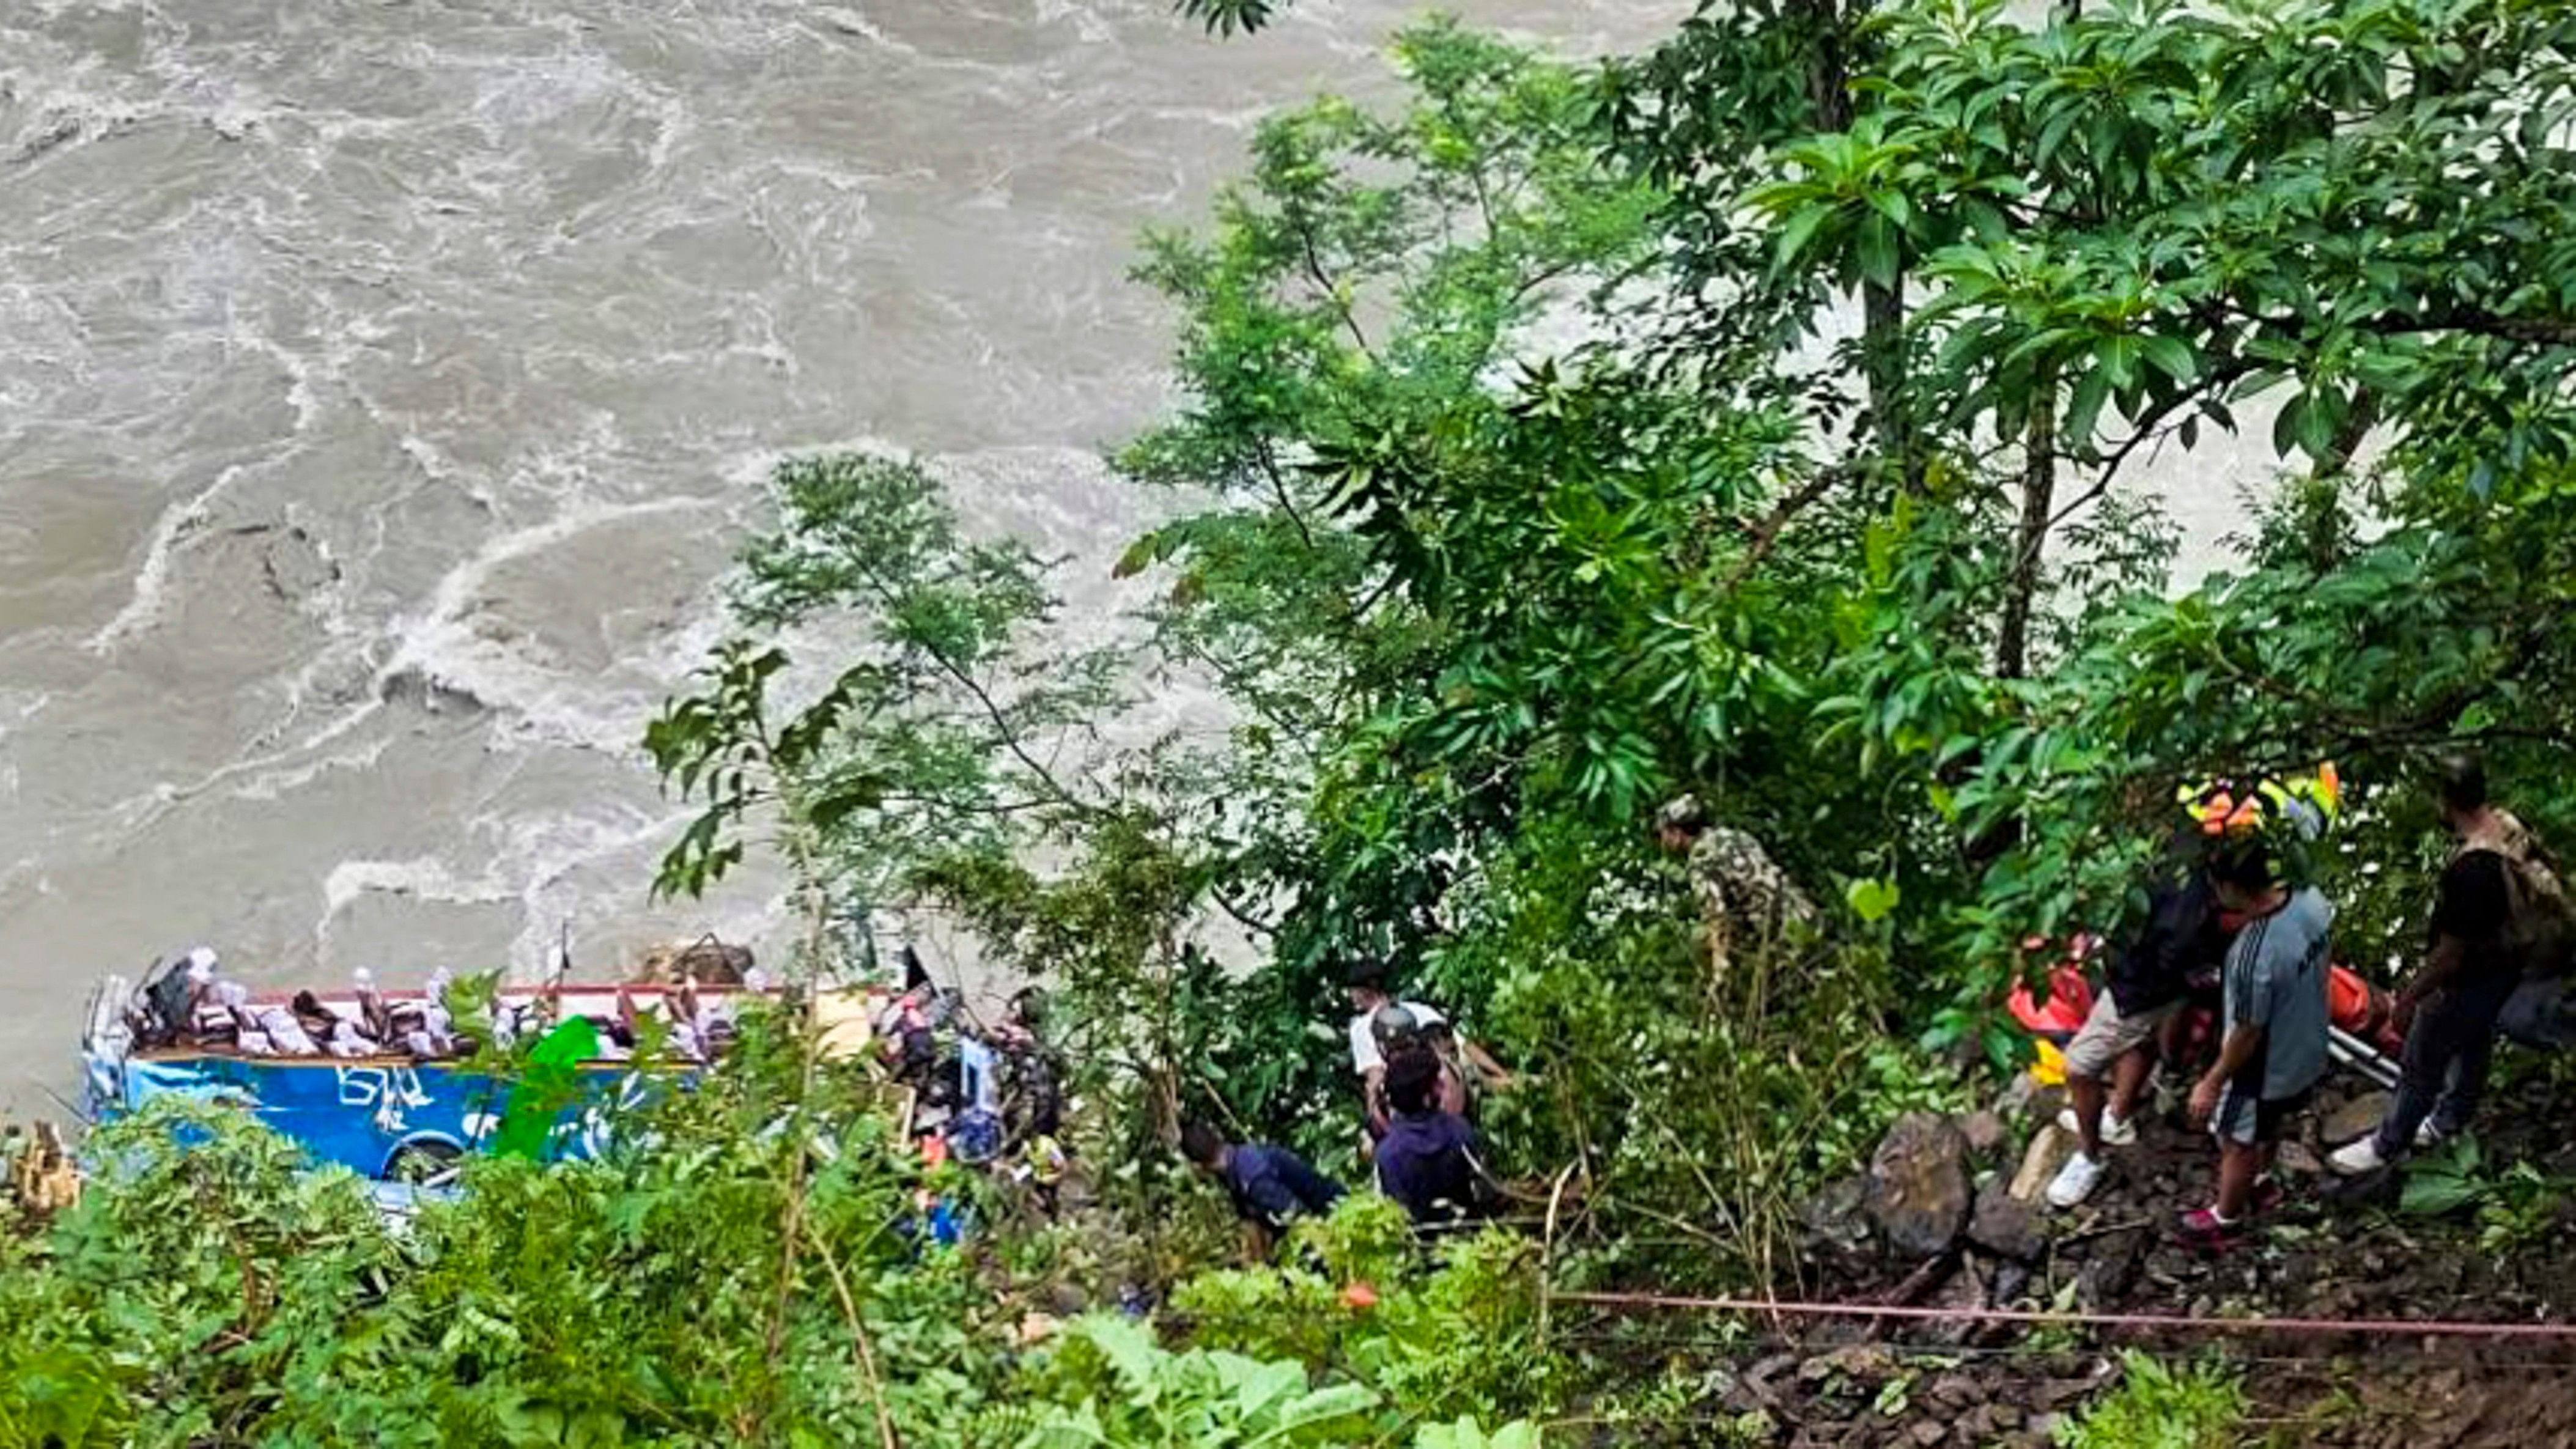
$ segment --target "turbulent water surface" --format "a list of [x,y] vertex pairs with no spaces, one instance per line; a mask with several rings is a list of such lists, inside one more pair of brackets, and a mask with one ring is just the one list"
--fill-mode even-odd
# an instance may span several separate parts
[[[753,888],[695,911],[648,911],[643,887],[672,820],[636,747],[641,721],[711,639],[711,582],[758,503],[754,481],[777,450],[872,439],[937,455],[978,518],[1096,558],[1136,512],[1093,459],[1161,403],[1169,319],[1123,276],[1141,225],[1195,219],[1261,110],[1319,88],[1382,88],[1373,52],[1407,6],[1306,0],[1259,40],[1211,43],[1150,0],[193,0],[90,4],[5,0],[0,19],[0,980],[0,1100],[62,1079],[79,1002],[94,975],[203,938],[257,979],[419,974],[435,963],[533,965],[568,923],[577,961],[610,964],[641,942],[707,926],[758,937],[767,901]],[[1678,0],[1475,0],[1464,13],[1586,51],[1646,41],[1687,7]]]

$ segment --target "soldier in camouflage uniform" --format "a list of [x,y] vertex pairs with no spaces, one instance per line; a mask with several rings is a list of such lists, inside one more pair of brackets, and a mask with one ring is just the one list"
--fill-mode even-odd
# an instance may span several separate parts
[[1666,803],[1655,817],[1659,839],[1668,852],[1684,856],[1693,894],[1700,911],[1713,984],[1725,978],[1738,950],[1761,950],[1817,929],[1821,917],[1811,901],[1754,837],[1741,830],[1713,823],[1696,796],[1685,794]]

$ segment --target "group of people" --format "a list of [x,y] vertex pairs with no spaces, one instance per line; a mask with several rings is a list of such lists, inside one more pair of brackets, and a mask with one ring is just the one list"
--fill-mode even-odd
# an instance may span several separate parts
[[[2069,1105],[2059,1118],[2078,1145],[2045,1189],[2048,1203],[2063,1210],[2086,1202],[2105,1179],[2113,1150],[2136,1143],[2142,1102],[2160,1070],[2180,1089],[2186,1114],[2219,1144],[2214,1192],[2179,1219],[2185,1237],[2218,1245],[2282,1196],[2272,1172],[2277,1145],[2314,1097],[2332,1056],[2335,908],[2319,888],[2298,880],[2293,858],[2321,834],[2336,812],[2339,789],[2329,766],[2310,778],[2234,792],[2216,785],[2185,792],[2187,813],[2150,883],[2145,916],[2110,956],[2106,986],[2064,1050]],[[2443,763],[2438,810],[2453,843],[2438,881],[2422,962],[2388,1003],[2387,1033],[2401,1042],[2395,1092],[2375,1131],[2328,1154],[2334,1174],[2362,1177],[2467,1129],[2483,1094],[2500,1021],[2541,1020],[2568,964],[2569,911],[2553,862],[2527,827],[2490,799],[2484,765],[2467,755]],[[1478,1219],[1499,1196],[1470,1121],[1478,1088],[1509,1077],[1430,1006],[1393,996],[1382,969],[1368,962],[1349,976],[1349,1043],[1376,1185],[1427,1229]],[[1663,846],[1688,860],[1713,977],[1741,950],[1806,936],[1819,926],[1816,909],[1750,837],[1713,827],[1697,801],[1683,796],[1656,817]],[[1278,1144],[1235,1141],[1203,1122],[1183,1131],[1184,1154],[1225,1186],[1258,1251],[1294,1218],[1328,1211],[1347,1189]]]
[[[1359,1090],[1367,1152],[1377,1190],[1403,1207],[1419,1229],[1434,1232],[1485,1219],[1500,1200],[1503,1190],[1487,1164],[1471,1115],[1482,1091],[1510,1087],[1513,1077],[1485,1051],[1456,1031],[1443,1014],[1420,1001],[1396,998],[1383,965],[1367,960],[1350,967],[1344,990],[1353,1013],[1347,1024],[1350,1064]],[[1248,1253],[1265,1257],[1280,1233],[1297,1217],[1325,1214],[1348,1190],[1283,1145],[1233,1141],[1211,1124],[1193,1121],[1181,1130],[1183,1155],[1225,1187],[1244,1228]]]
[[911,1131],[938,1144],[937,1152],[972,1166],[1015,1155],[1019,1169],[1048,1199],[1066,1169],[1066,1153],[1059,1140],[1065,1108],[1063,1064],[1047,1037],[1048,996],[1034,984],[1014,993],[1000,1021],[975,1019],[959,990],[938,986],[910,946],[901,953],[906,980],[901,994],[875,996],[866,1017],[874,1052],[896,1084],[912,1090]]
[[350,1000],[330,1004],[303,990],[287,1000],[257,999],[245,984],[222,974],[217,951],[197,945],[163,965],[138,994],[126,1016],[136,1044],[147,1049],[179,1049],[256,1057],[364,1059],[391,1055],[431,1061],[457,1053],[453,1016],[445,1004],[446,972],[440,971],[418,999],[388,1001],[364,969],[355,974]]
[[[597,1060],[629,1060],[652,1018],[664,1060],[702,1064],[720,1057],[736,1035],[732,996],[702,989],[693,975],[665,985],[582,989],[591,1005],[575,1011],[569,998],[542,992],[495,993],[472,1028],[461,1022],[451,991],[458,983],[444,967],[433,972],[420,992],[388,995],[365,968],[355,971],[348,993],[325,998],[310,990],[262,997],[223,971],[217,951],[198,945],[161,964],[127,1003],[123,1022],[135,1047],[254,1058],[443,1061],[472,1055],[484,1033],[501,1046],[569,1023],[570,1015],[584,1015],[595,1032]],[[756,968],[731,984],[756,994],[768,989]]]
[[[2112,958],[2106,987],[2064,1053],[2070,1105],[2061,1120],[2078,1136],[2077,1150],[2046,1189],[2050,1204],[2067,1209],[2086,1201],[2105,1177],[2108,1150],[2136,1142],[2139,1104],[2157,1064],[2192,1077],[2186,1110],[2219,1140],[2219,1163],[2213,1199],[2182,1214],[2181,1231],[2191,1239],[2222,1241],[2281,1195],[2271,1173],[2275,1148],[2328,1069],[2333,1026],[2330,953],[2335,910],[2318,889],[2285,881],[2283,819],[2302,837],[2317,828],[2314,808],[2283,794],[2270,831],[2244,828],[2246,804],[2220,797],[2200,799],[2152,887],[2146,920]],[[2438,884],[2423,961],[2394,997],[2390,1026],[2404,1041],[2397,1089],[2376,1131],[2329,1154],[2327,1164],[2337,1175],[2363,1176],[2466,1129],[2483,1093],[2499,1021],[2509,1003],[2547,963],[2534,960],[2532,918],[2559,909],[2556,868],[2528,830],[2490,800],[2484,767],[2472,757],[2447,761],[2439,785],[2439,813],[2454,843]],[[2218,1019],[2215,1048],[2192,1075],[2194,1006],[2210,1008]]]

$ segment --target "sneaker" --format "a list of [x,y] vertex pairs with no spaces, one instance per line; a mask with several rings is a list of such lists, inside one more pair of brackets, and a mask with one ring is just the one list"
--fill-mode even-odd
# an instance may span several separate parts
[[2104,1171],[2103,1164],[2079,1151],[2070,1158],[2048,1186],[2045,1195],[2050,1206],[2061,1209],[2073,1208],[2086,1200],[2098,1185]]
[[[2135,1122],[2121,1117],[2106,1108],[2100,1121],[2100,1140],[2105,1147],[2133,1145],[2138,1139],[2138,1132]],[[2072,1108],[2065,1108],[2058,1114],[2057,1123],[2067,1133],[2080,1135],[2078,1120]]]
[[2255,1184],[2250,1205],[2250,1213],[2254,1215],[2265,1215],[2277,1211],[2287,1199],[2286,1190],[2278,1180],[2266,1175]]
[[2207,1251],[2220,1251],[2235,1244],[2244,1224],[2222,1217],[2213,1206],[2194,1210],[2183,1214],[2178,1227],[2178,1234],[2185,1245]]
[[2414,1135],[2414,1142],[2417,1147],[2429,1149],[2439,1147],[2451,1134],[2438,1127],[2430,1117],[2421,1122]]
[[2376,1139],[2373,1135],[2364,1137],[2333,1152],[2327,1158],[2327,1165],[2337,1175],[2351,1177],[2363,1176],[2386,1167],[2388,1163],[2376,1146]]

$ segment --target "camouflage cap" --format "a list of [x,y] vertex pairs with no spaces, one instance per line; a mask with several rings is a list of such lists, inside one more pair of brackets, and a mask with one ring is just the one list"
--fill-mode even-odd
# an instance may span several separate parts
[[1707,823],[1707,813],[1695,793],[1684,793],[1665,802],[1656,813],[1655,824],[1658,829],[1674,829],[1694,831],[1704,828]]

